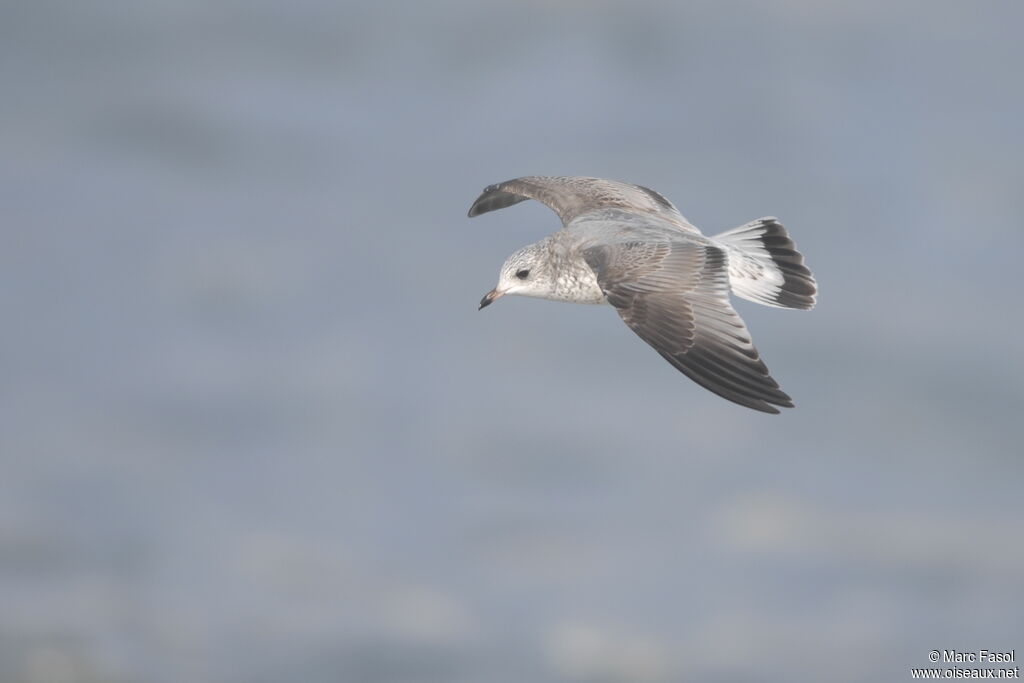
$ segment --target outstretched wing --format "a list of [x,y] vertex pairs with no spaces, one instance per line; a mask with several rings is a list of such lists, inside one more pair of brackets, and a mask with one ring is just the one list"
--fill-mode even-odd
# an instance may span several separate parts
[[731,401],[763,412],[778,413],[776,406],[792,407],[793,403],[772,378],[752,343],[748,330],[728,300],[729,285],[726,253],[717,246],[685,240],[656,242],[637,241],[595,245],[584,250],[583,256],[596,275],[603,292],[628,326],[675,367],[700,385]]
[[488,186],[472,205],[468,213],[470,217],[509,206],[530,199],[538,200],[555,211],[564,225],[568,225],[574,218],[598,209],[615,208],[630,212],[656,215],[668,221],[683,231],[699,233],[669,200],[659,193],[642,186],[606,179],[572,176],[558,177],[528,176]]

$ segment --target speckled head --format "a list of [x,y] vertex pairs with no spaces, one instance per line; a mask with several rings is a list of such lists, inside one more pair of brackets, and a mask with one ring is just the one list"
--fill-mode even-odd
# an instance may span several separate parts
[[507,294],[544,298],[551,298],[554,284],[551,275],[550,253],[545,240],[519,249],[507,259],[501,269],[497,286],[484,296],[480,303],[480,309],[484,308],[497,299]]

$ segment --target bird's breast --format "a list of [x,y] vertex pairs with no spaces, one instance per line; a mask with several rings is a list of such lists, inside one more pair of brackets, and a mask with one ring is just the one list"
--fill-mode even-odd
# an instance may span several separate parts
[[581,268],[571,268],[564,270],[560,276],[556,279],[551,298],[555,300],[573,303],[596,304],[606,303],[605,297],[592,270],[585,266]]

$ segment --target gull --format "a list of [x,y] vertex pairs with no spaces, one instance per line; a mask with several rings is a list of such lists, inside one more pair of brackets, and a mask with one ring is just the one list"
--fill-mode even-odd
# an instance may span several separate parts
[[480,301],[480,310],[507,294],[574,303],[610,304],[633,331],[678,370],[703,387],[734,403],[768,413],[780,413],[778,407],[794,407],[791,399],[773,379],[752,342],[747,327],[731,305],[729,293],[768,306],[806,310],[814,307],[817,290],[815,279],[782,224],[775,217],[765,217],[711,237],[703,235],[663,195],[643,186],[601,178],[527,176],[488,186],[468,210],[470,218],[533,198],[550,207],[561,219],[564,228],[512,254],[501,268],[498,284]]

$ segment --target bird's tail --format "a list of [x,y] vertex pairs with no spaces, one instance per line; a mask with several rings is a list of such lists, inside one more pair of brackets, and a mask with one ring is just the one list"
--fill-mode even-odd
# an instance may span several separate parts
[[751,301],[770,306],[799,309],[811,309],[815,304],[817,285],[811,272],[804,264],[804,259],[782,225],[773,217],[765,217],[717,235],[712,238],[726,248],[729,261],[729,278],[732,291],[738,296]]

